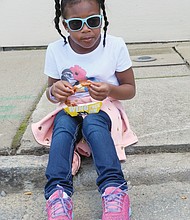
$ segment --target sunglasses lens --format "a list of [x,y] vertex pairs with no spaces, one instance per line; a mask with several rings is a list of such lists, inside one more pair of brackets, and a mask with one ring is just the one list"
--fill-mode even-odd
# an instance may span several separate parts
[[98,17],[94,17],[87,19],[88,26],[92,28],[95,28],[100,26],[101,21],[100,17],[96,16]]
[[70,22],[69,20],[69,25],[71,30],[79,30],[80,29],[82,25],[82,21],[80,20],[71,20]]

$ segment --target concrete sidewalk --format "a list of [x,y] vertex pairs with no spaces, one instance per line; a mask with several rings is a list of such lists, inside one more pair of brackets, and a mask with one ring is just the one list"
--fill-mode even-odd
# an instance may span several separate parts
[[[147,186],[147,185],[134,186],[129,192],[131,198],[132,210],[132,215],[131,220],[189,220],[190,194],[190,183],[172,182],[170,183],[160,184]],[[45,201],[41,190],[37,189],[32,191],[32,195],[25,195],[24,192],[9,194],[8,193],[5,197],[1,197],[1,205],[0,210],[1,216],[1,220],[45,220],[47,219],[45,211]],[[89,190],[87,191],[76,191],[73,197],[74,207],[74,220],[101,220],[101,212],[102,214],[101,201],[100,196],[97,190]]]
[[[131,200],[133,204],[133,219],[139,220],[148,219],[180,219],[185,220],[189,218],[189,191],[190,169],[190,87],[190,43],[170,43],[162,44],[128,45],[133,62],[137,88],[137,94],[135,98],[129,101],[123,101],[132,128],[140,139],[137,144],[126,149],[127,161],[122,164],[126,179],[130,181],[131,191]],[[47,79],[42,75],[45,51],[39,51],[23,51],[1,52],[0,57],[1,90],[0,109],[0,192],[7,192],[7,196],[3,197],[3,203],[0,212],[4,214],[2,219],[39,219],[34,212],[42,213],[44,202],[42,189],[45,183],[44,173],[48,156],[48,149],[37,144],[33,138],[31,131],[31,123],[39,120],[55,107],[47,101],[44,94],[39,98]],[[101,216],[101,209],[95,184],[96,174],[93,167],[91,159],[84,158],[79,173],[74,179],[76,191],[76,210],[75,219],[96,220]],[[35,209],[22,210],[20,214],[16,214],[17,205],[8,210],[7,204],[15,197],[15,202],[20,199],[25,191],[33,191],[33,197],[21,199],[21,204],[28,204]],[[31,111],[33,112],[29,119],[29,123],[20,141],[18,136],[17,144],[13,144],[13,140],[18,129],[24,119],[24,127]],[[157,60],[150,62],[136,62],[138,57],[149,55]],[[9,78],[13,79],[10,84],[7,83]],[[45,219],[43,212],[40,219]],[[79,211],[84,209],[83,213]]]

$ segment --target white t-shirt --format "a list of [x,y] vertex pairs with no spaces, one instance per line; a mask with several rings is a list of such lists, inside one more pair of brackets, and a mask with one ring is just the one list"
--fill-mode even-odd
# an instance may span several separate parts
[[[93,81],[99,81],[109,83],[115,85],[119,85],[118,81],[116,77],[115,72],[121,72],[129,69],[132,65],[128,50],[125,43],[122,38],[109,35],[107,35],[106,40],[106,45],[107,46],[103,47],[103,36],[101,37],[101,41],[98,46],[95,50],[89,53],[85,54],[79,54],[74,51],[68,42],[65,46],[63,39],[57,41],[52,43],[48,46],[46,54],[45,67],[44,73],[48,76],[55,79],[60,79],[69,81],[73,86],[79,84],[80,81],[90,80]],[[77,96],[83,96],[87,95],[86,89],[84,92],[79,94],[74,94]]]

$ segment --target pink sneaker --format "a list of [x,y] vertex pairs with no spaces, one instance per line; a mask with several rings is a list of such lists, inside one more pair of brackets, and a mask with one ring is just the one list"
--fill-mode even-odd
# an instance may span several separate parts
[[123,191],[118,187],[107,187],[102,197],[102,201],[103,211],[102,220],[130,220],[130,206],[129,197],[126,191],[128,190],[123,190]]
[[71,199],[64,191],[63,187],[57,185],[57,189],[50,197],[47,201],[46,205],[46,209],[48,216],[48,220],[72,220],[72,212],[73,204]]

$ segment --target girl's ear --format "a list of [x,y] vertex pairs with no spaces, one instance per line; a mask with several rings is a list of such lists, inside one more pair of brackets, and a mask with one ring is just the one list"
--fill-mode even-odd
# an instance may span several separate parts
[[69,31],[68,27],[65,21],[63,19],[62,23],[64,27],[67,32]]

